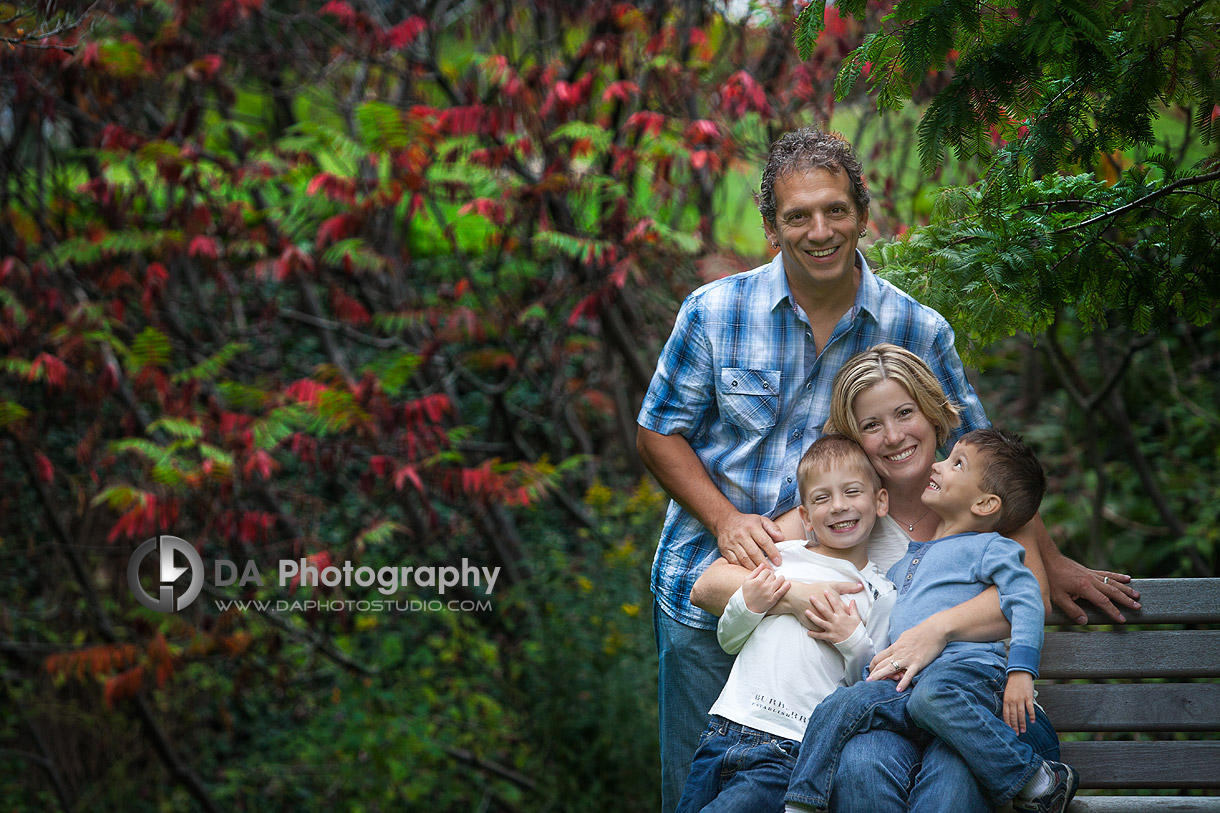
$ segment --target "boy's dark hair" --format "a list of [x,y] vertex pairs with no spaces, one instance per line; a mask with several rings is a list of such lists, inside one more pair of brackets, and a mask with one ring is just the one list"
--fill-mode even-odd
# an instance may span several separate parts
[[1033,451],[1018,434],[1003,429],[993,428],[974,430],[962,436],[958,443],[970,445],[982,453],[982,469],[979,476],[979,485],[983,492],[997,495],[1002,502],[996,529],[999,534],[1009,534],[1026,524],[1037,512],[1046,488],[1046,478],[1042,467]]
[[831,433],[818,438],[806,451],[799,462],[797,471],[799,498],[803,502],[808,479],[815,470],[825,468],[834,463],[850,463],[858,466],[869,479],[875,491],[881,490],[881,481],[862,448],[852,439],[843,434]]
[[764,222],[776,229],[777,204],[774,188],[776,181],[791,172],[802,172],[814,169],[825,169],[833,173],[846,172],[850,182],[852,198],[859,216],[867,213],[871,197],[863,178],[862,167],[851,146],[841,135],[823,132],[815,127],[805,127],[786,134],[772,144],[762,176],[759,190],[754,197]]

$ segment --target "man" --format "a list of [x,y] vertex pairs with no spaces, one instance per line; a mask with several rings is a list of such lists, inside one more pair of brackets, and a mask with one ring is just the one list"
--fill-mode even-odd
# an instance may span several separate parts
[[[757,198],[765,233],[778,254],[770,264],[702,286],[684,301],[638,417],[637,447],[644,463],[672,497],[653,567],[654,619],[659,648],[663,811],[675,809],[703,723],[733,663],[715,642],[715,617],[689,604],[691,585],[716,557],[751,568],[768,558],[779,561],[775,543],[785,537],[772,519],[798,504],[796,465],[827,419],[832,377],[845,360],[881,341],[893,342],[921,356],[935,372],[950,399],[962,408],[962,433],[989,425],[955,350],[953,332],[944,318],[871,273],[856,244],[866,234],[870,196],[852,148],[841,138],[809,127],[786,135],[772,145]],[[1111,576],[1101,592],[1102,576],[1062,557],[1047,537],[1050,550],[1044,555],[1056,603],[1066,607],[1081,594],[1119,619],[1110,598],[1135,606]],[[790,601],[804,600],[792,589]]]

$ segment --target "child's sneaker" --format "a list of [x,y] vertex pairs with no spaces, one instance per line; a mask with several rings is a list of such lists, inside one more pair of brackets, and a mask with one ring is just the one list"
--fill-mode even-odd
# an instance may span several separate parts
[[1054,783],[1045,793],[1032,799],[1013,798],[1012,803],[1013,810],[1019,813],[1065,813],[1079,785],[1079,773],[1069,765],[1048,760],[1045,764],[1054,775]]

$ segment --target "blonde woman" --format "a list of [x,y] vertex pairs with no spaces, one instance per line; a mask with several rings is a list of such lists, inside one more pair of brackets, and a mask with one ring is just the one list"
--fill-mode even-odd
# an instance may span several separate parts
[[[884,570],[900,558],[910,541],[929,541],[939,520],[920,502],[939,449],[945,446],[959,424],[958,409],[946,396],[937,378],[919,356],[893,344],[880,344],[847,360],[834,378],[827,432],[841,432],[860,443],[889,494],[889,514],[876,523],[870,545],[870,559]],[[852,810],[855,801],[873,811],[906,810],[987,810],[983,795],[960,757],[937,741],[915,744],[889,732],[877,731],[855,737],[846,748],[836,780],[835,810]],[[896,674],[902,689],[952,641],[993,641],[1007,636],[1009,626],[1001,611],[997,591],[993,588],[961,605],[934,615],[902,636],[872,660],[872,673],[884,677]],[[692,594],[692,603],[718,614],[745,577],[745,570],[721,560],[711,566]],[[1038,516],[1013,536],[1026,549],[1026,563],[1042,587],[1045,607],[1050,608],[1048,580],[1042,553],[1047,550],[1060,557]],[[1036,751],[1050,759],[1058,757],[1057,739],[1044,715],[1037,715],[1035,724],[1025,736]],[[779,611],[803,615],[810,595],[820,595],[826,586],[790,583]],[[1116,585],[1129,605],[1137,596],[1123,583],[1129,579],[1122,574],[1090,571],[1104,586]],[[794,510],[777,519],[786,538],[802,537],[803,533]]]

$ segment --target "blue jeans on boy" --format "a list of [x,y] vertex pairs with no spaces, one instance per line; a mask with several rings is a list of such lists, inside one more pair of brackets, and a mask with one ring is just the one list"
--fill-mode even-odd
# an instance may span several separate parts
[[838,690],[815,708],[802,743],[786,802],[815,810],[827,810],[830,806],[832,783],[847,743],[857,733],[881,728],[902,735],[917,745],[933,745],[934,736],[957,752],[968,756],[970,769],[991,805],[998,806],[1010,800],[1027,783],[1042,761],[1029,744],[1022,742],[1000,717],[1005,676],[1002,666],[940,659],[925,668],[908,691],[897,692],[893,681],[860,682]]
[[677,813],[731,813],[748,810],[752,813],[783,813],[784,798],[795,763],[799,745],[796,741],[738,724],[719,716],[712,716],[702,736],[687,778]]
[[707,724],[709,711],[727,682],[735,656],[727,654],[719,645],[715,631],[691,627],[674,620],[654,601],[654,623],[659,659],[659,717],[662,783],[662,812],[670,813],[676,810],[702,732]]
[[[919,742],[891,731],[873,730],[853,736],[845,746],[835,777],[830,809],[832,813],[942,813],[948,809],[959,813],[990,813],[994,809],[987,801],[963,757],[940,740],[933,738],[925,743],[922,735]],[[1060,757],[1057,735],[1046,715],[1040,709],[1031,725],[1021,737],[1041,759],[1058,761]]]

